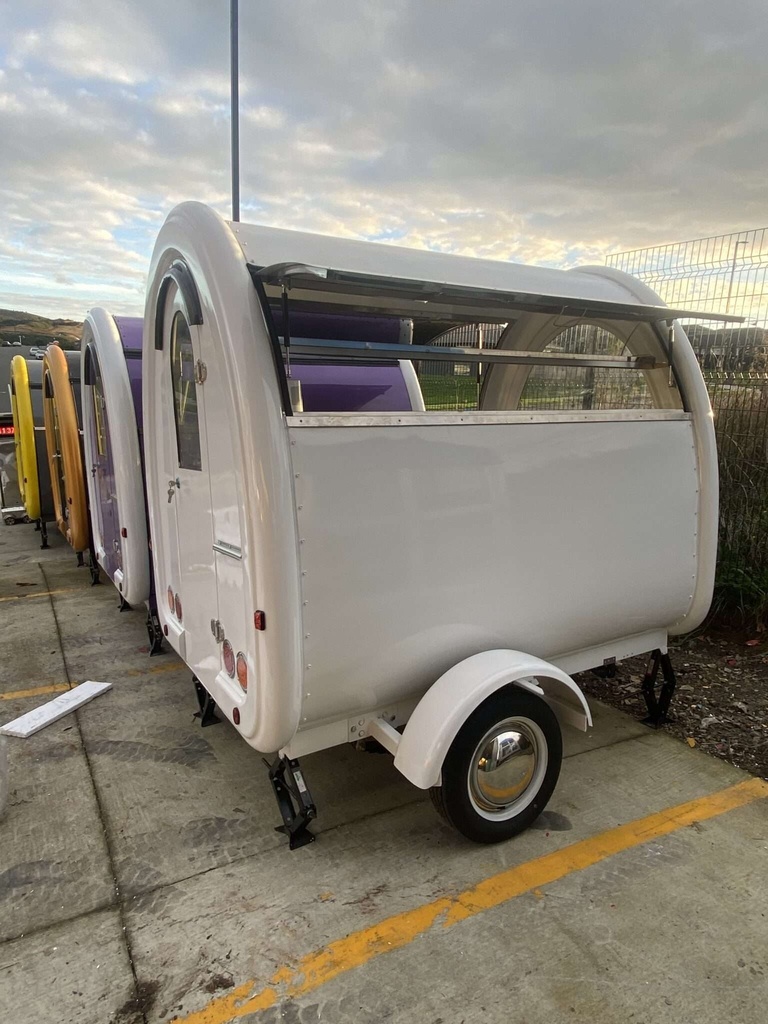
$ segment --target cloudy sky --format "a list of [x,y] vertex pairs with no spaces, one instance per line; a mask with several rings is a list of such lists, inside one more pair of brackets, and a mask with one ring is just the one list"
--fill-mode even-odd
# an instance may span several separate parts
[[[768,223],[768,17],[762,0],[483,0],[241,0],[242,220],[554,266],[601,261],[611,251],[753,227]],[[180,200],[199,199],[229,213],[229,0],[0,0],[0,306],[80,318],[90,305],[105,304],[118,313],[141,313],[146,271],[155,235],[166,213]]]

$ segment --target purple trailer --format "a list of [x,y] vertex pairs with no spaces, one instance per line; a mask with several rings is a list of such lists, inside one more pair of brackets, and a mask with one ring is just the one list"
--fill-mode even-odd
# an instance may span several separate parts
[[88,485],[95,559],[118,589],[122,606],[150,603],[151,579],[139,424],[141,420],[141,354],[142,322],[141,318],[115,318],[99,307],[89,312],[84,324],[81,346],[83,363],[82,394],[84,444],[84,463]]

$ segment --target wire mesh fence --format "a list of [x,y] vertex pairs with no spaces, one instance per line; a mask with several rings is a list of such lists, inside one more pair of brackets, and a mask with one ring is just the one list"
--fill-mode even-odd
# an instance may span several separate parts
[[720,466],[720,524],[719,581],[731,601],[752,607],[767,605],[768,591],[768,227],[614,254],[607,258],[607,264],[645,281],[667,304],[714,312],[731,313],[747,318],[740,327],[716,327],[705,322],[684,325],[701,365],[714,411]]

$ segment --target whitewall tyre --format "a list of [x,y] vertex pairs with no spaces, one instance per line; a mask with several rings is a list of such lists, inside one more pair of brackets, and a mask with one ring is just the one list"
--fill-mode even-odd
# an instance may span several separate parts
[[448,823],[470,840],[481,843],[501,842],[519,833],[532,824],[544,809],[557,784],[562,760],[562,736],[555,714],[542,699],[515,686],[509,686],[495,693],[480,705],[465,722],[454,739],[443,764],[441,785],[430,790],[434,805]]

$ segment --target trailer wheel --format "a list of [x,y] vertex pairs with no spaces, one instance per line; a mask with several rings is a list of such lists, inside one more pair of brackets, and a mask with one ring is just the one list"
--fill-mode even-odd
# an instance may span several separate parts
[[460,729],[449,750],[442,767],[442,785],[430,789],[433,804],[446,821],[467,838],[480,843],[493,843],[505,840],[524,830],[539,816],[550,798],[558,780],[562,758],[562,737],[556,717],[549,706],[537,696],[511,686],[495,693],[476,709]]

